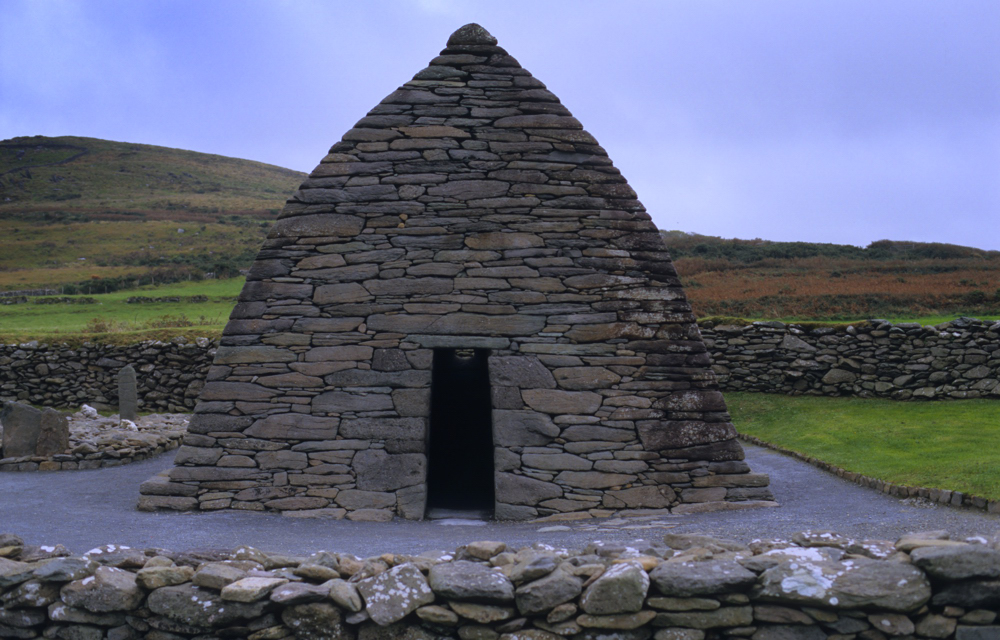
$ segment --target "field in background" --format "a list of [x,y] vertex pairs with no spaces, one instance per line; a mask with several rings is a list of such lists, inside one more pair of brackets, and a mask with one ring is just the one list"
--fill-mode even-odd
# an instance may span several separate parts
[[932,402],[899,402],[894,400],[779,395],[733,392],[725,396],[737,430],[770,443],[811,456],[848,470],[897,484],[961,491],[995,500],[1000,499],[1000,447],[996,447],[997,427],[1000,422],[1000,402],[993,400],[963,400]]
[[[192,337],[219,337],[243,285],[243,277],[222,280],[206,280],[198,282],[187,282],[91,296],[73,296],[77,299],[94,298],[95,304],[58,303],[54,304],[38,304],[31,302],[13,305],[0,305],[0,342],[18,343],[30,340],[77,343],[83,341],[125,343],[153,339],[167,339],[178,336]],[[150,298],[177,297],[179,301],[128,303],[127,298],[139,296]]]

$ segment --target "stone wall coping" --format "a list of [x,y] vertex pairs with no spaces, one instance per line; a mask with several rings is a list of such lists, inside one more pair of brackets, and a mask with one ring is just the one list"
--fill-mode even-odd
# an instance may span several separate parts
[[992,640],[1000,636],[1000,535],[952,540],[946,531],[909,533],[894,541],[853,539],[832,531],[806,530],[786,540],[756,540],[746,543],[694,534],[666,534],[662,540],[604,544],[598,541],[575,551],[540,544],[515,550],[498,541],[475,541],[449,551],[410,555],[389,553],[367,558],[327,551],[303,555],[275,554],[244,546],[228,550],[168,551],[107,544],[75,557],[62,545],[34,546],[11,534],[0,534],[0,637],[147,638],[238,637],[259,640],[293,637],[350,640],[431,639],[437,637],[550,640],[569,635],[582,640],[700,640],[735,636],[761,640],[860,637],[878,639],[894,636],[965,640]]

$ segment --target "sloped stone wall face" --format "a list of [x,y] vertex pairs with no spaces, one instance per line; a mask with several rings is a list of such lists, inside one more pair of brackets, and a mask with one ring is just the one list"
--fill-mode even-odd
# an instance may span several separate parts
[[713,640],[738,637],[753,640],[884,640],[889,637],[946,640],[996,640],[1000,635],[1000,557],[994,537],[967,542],[906,535],[898,541],[852,540],[830,532],[803,532],[788,540],[756,540],[749,544],[697,535],[666,535],[663,541],[636,541],[628,545],[595,543],[573,552],[540,545],[515,550],[495,541],[474,541],[448,554],[437,552],[417,556],[388,553],[363,560],[350,554],[323,551],[301,556],[269,554],[253,548],[184,552],[105,545],[74,558],[60,545],[41,547],[11,544],[21,539],[0,533],[0,616],[0,638],[207,639],[211,638],[368,640],[474,638],[501,640]]
[[693,317],[660,235],[607,154],[562,104],[485,33],[456,33],[445,51],[344,135],[287,204],[253,266],[228,325],[175,468],[143,500],[143,507],[269,509],[352,518],[422,517],[426,496],[429,391],[433,349],[489,349],[498,518],[516,518],[614,508],[685,508],[769,498],[766,476],[750,475]]
[[809,328],[777,322],[757,322],[746,326],[702,324],[701,331],[712,358],[714,370],[724,390],[796,394],[843,395],[862,397],[886,397],[900,400],[933,399],[1000,398],[1000,322],[961,318],[938,326],[871,321],[844,328]]
[[205,338],[189,341],[179,338],[171,342],[146,342],[123,346],[88,343],[78,347],[32,342],[14,345],[0,344],[0,398],[54,408],[76,408],[88,403],[99,409],[115,409],[118,403],[118,371],[131,364],[138,373],[138,397],[140,410],[146,412],[192,412],[213,359],[217,342]]

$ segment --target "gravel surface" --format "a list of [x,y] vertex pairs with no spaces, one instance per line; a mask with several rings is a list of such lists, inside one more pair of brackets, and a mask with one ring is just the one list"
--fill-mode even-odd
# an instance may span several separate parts
[[858,486],[779,453],[744,444],[752,470],[769,474],[779,507],[692,515],[598,519],[561,523],[488,523],[458,520],[375,523],[300,519],[268,514],[231,512],[185,513],[146,513],[135,510],[140,482],[172,465],[173,452],[141,463],[99,470],[0,474],[0,531],[21,535],[28,544],[63,544],[76,554],[105,543],[173,549],[222,548],[249,545],[273,552],[304,553],[322,549],[368,556],[386,552],[413,553],[437,549],[450,550],[472,540],[494,539],[518,548],[538,541],[561,547],[581,547],[593,540],[625,542],[640,538],[654,539],[666,532],[703,533],[745,541],[757,538],[787,537],[805,529],[830,529],[852,537],[894,540],[906,532],[947,528],[955,538],[1000,532],[1000,517],[973,510],[913,504]]

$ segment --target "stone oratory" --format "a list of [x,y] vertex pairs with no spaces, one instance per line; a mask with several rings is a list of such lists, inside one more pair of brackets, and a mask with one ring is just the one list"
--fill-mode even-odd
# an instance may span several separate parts
[[345,133],[287,203],[254,263],[228,324],[174,468],[143,485],[139,508],[279,510],[291,515],[377,520],[430,517],[458,512],[515,520],[560,514],[595,515],[615,510],[671,509],[675,514],[773,503],[766,475],[750,473],[689,305],[658,230],[606,152],[557,99],[477,24],[456,30],[440,55]]

